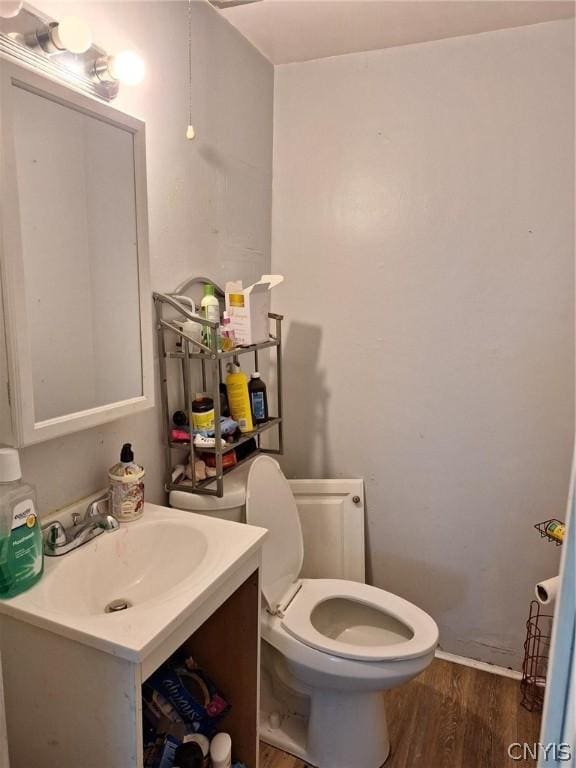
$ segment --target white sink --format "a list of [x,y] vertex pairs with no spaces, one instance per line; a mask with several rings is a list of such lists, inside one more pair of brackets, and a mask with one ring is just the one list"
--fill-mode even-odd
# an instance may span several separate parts
[[[79,616],[102,614],[112,601],[125,600],[133,607],[166,597],[206,571],[215,560],[208,556],[208,539],[206,532],[192,525],[193,520],[160,520],[148,516],[135,524],[124,524],[119,530],[103,534],[77,550],[59,557],[57,563],[47,562],[48,567],[43,582],[29,596],[39,608]],[[221,541],[212,542],[212,555],[221,548]]]
[[[0,615],[5,614],[132,660],[140,660],[170,632],[187,618],[219,585],[239,562],[250,557],[260,545],[266,531],[256,527],[214,519],[179,510],[146,504],[144,516],[138,521],[121,524],[119,530],[107,532],[68,554],[45,558],[45,573],[37,585],[21,595],[9,600],[0,600]],[[105,608],[113,601],[126,601],[128,608],[109,614]]]

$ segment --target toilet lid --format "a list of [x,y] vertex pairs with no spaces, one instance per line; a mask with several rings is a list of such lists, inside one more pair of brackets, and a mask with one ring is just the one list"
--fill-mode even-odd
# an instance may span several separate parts
[[297,579],[302,567],[303,559],[303,541],[300,521],[295,500],[289,485],[278,463],[268,456],[260,456],[252,463],[247,482],[246,507],[246,517],[247,523],[269,529],[269,533],[264,542],[262,556],[262,591],[269,608],[275,610],[282,598]]

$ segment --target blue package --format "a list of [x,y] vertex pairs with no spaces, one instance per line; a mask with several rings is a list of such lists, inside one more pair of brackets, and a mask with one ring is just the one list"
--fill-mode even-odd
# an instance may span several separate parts
[[[238,422],[229,417],[220,417],[220,422],[221,436],[232,434],[238,429]],[[215,434],[215,429],[213,428],[207,430],[193,429],[191,434],[195,435],[199,434],[205,437],[213,437]],[[189,427],[185,427],[180,429],[189,430]]]
[[158,768],[173,768],[176,751],[180,745],[180,741],[173,736],[167,735],[165,739],[161,756],[160,761],[158,764]]
[[182,719],[188,725],[195,731],[210,737],[221,719],[229,711],[230,706],[219,693],[210,679],[195,664],[192,658],[188,658],[181,664],[166,664],[156,671],[145,683],[148,687],[157,691],[171,704]]
[[150,741],[144,745],[144,768],[173,768],[174,765],[176,752],[182,741],[170,734],[156,734],[155,741]]

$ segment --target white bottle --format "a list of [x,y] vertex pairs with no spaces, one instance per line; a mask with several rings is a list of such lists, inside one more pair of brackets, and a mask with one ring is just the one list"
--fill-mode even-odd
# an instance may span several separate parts
[[212,768],[231,768],[231,738],[229,734],[225,733],[219,733],[212,739],[210,747],[210,756],[212,764]]
[[[215,287],[211,284],[207,283],[204,287],[204,295],[201,301],[201,313],[204,319],[220,324],[220,309],[219,302],[215,294]],[[211,346],[212,331],[208,328],[203,328],[203,336],[204,344]],[[218,334],[218,329],[214,331],[217,340]]]
[[[188,319],[183,321],[177,321],[177,325],[185,332],[187,336],[191,338],[196,342],[202,342],[202,330],[203,326],[199,323]],[[189,296],[174,296],[178,302],[187,305],[188,312],[197,318],[200,315],[198,315],[194,301]],[[199,348],[196,344],[192,344],[191,352],[195,352],[199,350]],[[182,346],[182,340],[180,337],[177,343],[178,348]]]

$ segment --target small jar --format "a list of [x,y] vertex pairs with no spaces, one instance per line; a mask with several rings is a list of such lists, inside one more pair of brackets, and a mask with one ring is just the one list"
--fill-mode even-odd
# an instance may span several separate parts
[[205,432],[213,431],[215,426],[215,416],[213,399],[209,397],[198,394],[192,403],[192,426],[194,430]]

